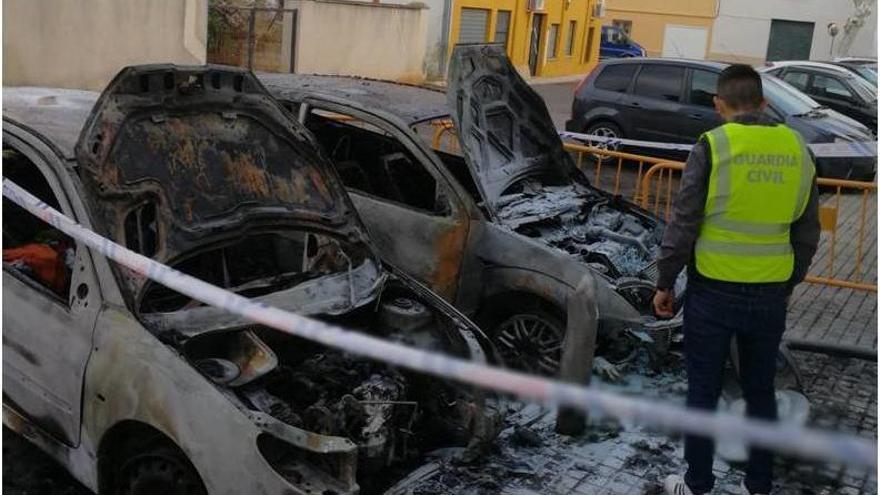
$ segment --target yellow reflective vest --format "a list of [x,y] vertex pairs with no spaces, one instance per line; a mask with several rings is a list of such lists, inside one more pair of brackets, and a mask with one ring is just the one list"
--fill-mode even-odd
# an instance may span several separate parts
[[695,262],[698,273],[710,279],[732,282],[753,283],[784,282],[791,277],[794,266],[794,255],[790,240],[790,225],[803,214],[808,201],[816,169],[801,135],[783,125],[768,126],[728,123],[705,134],[711,151],[711,168],[704,219],[695,248]]

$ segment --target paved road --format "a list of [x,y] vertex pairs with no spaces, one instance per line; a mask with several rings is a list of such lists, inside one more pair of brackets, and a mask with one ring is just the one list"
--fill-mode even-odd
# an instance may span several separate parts
[[571,82],[569,83],[543,84],[534,85],[533,87],[544,99],[555,125],[559,129],[564,129],[565,123],[571,116],[571,108],[574,89],[578,83]]

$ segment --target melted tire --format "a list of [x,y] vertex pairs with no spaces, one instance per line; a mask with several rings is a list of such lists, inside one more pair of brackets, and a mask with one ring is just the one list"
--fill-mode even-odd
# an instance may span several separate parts
[[517,370],[544,376],[555,376],[558,372],[562,354],[562,346],[565,333],[565,323],[557,316],[541,309],[531,309],[527,311],[513,313],[499,319],[492,329],[492,340],[504,365]]
[[127,459],[122,463],[113,492],[114,495],[207,495],[207,491],[195,469],[185,456],[176,448],[163,445],[132,456]]

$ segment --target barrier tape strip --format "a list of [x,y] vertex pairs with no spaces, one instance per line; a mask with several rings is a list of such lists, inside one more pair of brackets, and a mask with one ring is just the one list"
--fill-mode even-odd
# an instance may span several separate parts
[[420,372],[556,406],[566,406],[593,413],[669,430],[712,437],[719,441],[737,441],[807,458],[877,469],[877,444],[867,439],[845,434],[818,431],[791,424],[780,424],[738,417],[728,413],[710,413],[623,395],[476,363],[399,344],[285,311],[244,297],[185,274],[125,248],[80,225],[49,206],[13,182],[3,178],[3,195],[36,216],[112,260],[167,287],[201,302],[245,317],[259,324],[342,351]]
[[[609,147],[616,147],[622,145],[665,150],[688,152],[694,147],[690,144],[654,142],[620,138],[614,138],[563,131],[557,131],[563,140],[575,140],[590,144],[599,143],[605,144]],[[807,144],[816,158],[844,157],[858,157],[877,156],[877,141],[867,142],[855,141],[851,142],[819,143]]]

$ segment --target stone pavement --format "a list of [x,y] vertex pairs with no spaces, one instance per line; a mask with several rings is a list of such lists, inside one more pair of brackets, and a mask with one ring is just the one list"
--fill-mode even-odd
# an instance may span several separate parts
[[[877,294],[816,284],[803,284],[796,289],[790,302],[787,337],[834,344],[853,346],[876,351],[877,347]],[[809,273],[821,276],[833,275],[840,278],[877,283],[877,204],[876,195],[870,195],[865,203],[867,207],[864,233],[862,239],[861,262],[857,263],[862,198],[860,194],[843,192],[838,206],[835,194],[822,194],[822,206],[838,207],[838,229],[834,243],[834,260],[832,272],[832,238],[829,232],[823,232],[820,246]]]
[[[426,464],[410,478],[420,480],[400,494],[429,495],[447,493],[475,494],[497,494],[649,495],[662,493],[661,483],[666,474],[683,472],[681,438],[677,435],[669,435],[630,425],[620,426],[613,422],[595,422],[583,438],[572,438],[553,433],[554,414],[552,410],[532,404],[513,403],[496,450],[479,465],[461,466],[444,459]],[[811,424],[818,427],[859,434],[876,439],[877,383],[876,363],[796,352],[796,358],[805,376],[805,391],[813,405]],[[876,474],[819,463],[780,459],[777,463],[777,487],[773,493],[789,495],[877,494]],[[682,370],[678,369],[647,377],[631,374],[626,377],[629,383],[621,389],[629,393],[660,397],[664,400],[683,401],[684,386]],[[741,468],[717,459],[715,465],[716,483],[715,494],[740,494]]]

